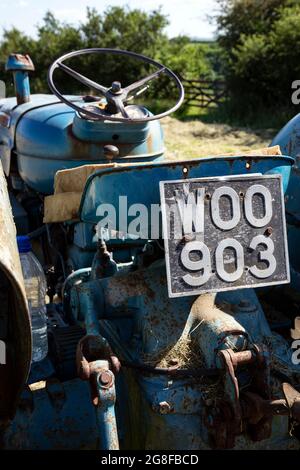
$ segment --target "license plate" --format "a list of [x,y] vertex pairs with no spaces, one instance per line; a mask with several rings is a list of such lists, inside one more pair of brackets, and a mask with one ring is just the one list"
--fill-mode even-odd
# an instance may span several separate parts
[[240,175],[236,176],[180,180],[160,182],[163,229],[169,297],[176,297],[244,288],[259,287],[289,282],[289,266],[283,193],[280,175]]

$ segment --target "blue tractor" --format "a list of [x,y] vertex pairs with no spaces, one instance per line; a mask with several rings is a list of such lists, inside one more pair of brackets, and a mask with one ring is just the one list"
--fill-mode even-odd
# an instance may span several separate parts
[[[30,95],[28,73],[34,69],[29,56],[11,54],[6,66],[14,75],[15,97],[0,100],[0,153],[2,166],[1,183],[0,339],[7,355],[0,365],[0,418],[1,446],[6,449],[200,449],[299,448],[300,396],[300,361],[289,335],[299,308],[297,249],[298,212],[288,208],[298,202],[289,195],[287,219],[292,228],[286,233],[284,194],[297,173],[291,148],[283,145],[284,155],[275,147],[249,154],[216,156],[182,161],[166,160],[160,119],[176,110],[183,101],[184,93],[181,82],[171,70],[152,59],[127,51],[96,48],[72,52],[61,57],[49,67],[48,84],[53,94]],[[30,321],[15,242],[16,229],[19,235],[28,235],[47,276],[48,356],[40,362],[31,363]],[[125,55],[156,67],[153,73],[124,88],[117,78],[108,88],[73,70],[66,62],[90,54],[110,54],[113,61]],[[133,100],[147,90],[150,79],[170,78],[179,95],[176,104],[166,112],[154,116],[146,107],[133,104]],[[54,81],[58,69],[87,87],[94,94],[77,96],[61,94]],[[287,237],[290,246],[293,282],[291,286]]]

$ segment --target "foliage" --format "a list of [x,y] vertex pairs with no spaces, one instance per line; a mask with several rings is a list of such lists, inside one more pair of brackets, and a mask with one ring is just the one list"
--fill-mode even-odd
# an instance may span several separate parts
[[241,35],[248,36],[254,34],[266,34],[280,15],[279,10],[282,6],[291,4],[291,0],[218,0],[220,12],[216,19],[217,19],[219,38],[219,43],[223,46],[225,50],[230,52],[230,50],[240,43]]
[[[94,9],[87,9],[86,19],[77,27],[57,20],[52,12],[47,12],[42,24],[38,26],[36,39],[31,38],[15,28],[5,30],[0,45],[0,74],[11,82],[11,74],[5,74],[4,67],[8,55],[12,52],[16,52],[24,54],[29,53],[35,65],[34,77],[31,81],[32,92],[47,92],[47,71],[53,60],[69,51],[93,47],[125,49],[146,55],[159,61],[168,66],[181,76],[190,77],[214,78],[220,67],[218,60],[218,46],[192,42],[189,38],[182,36],[169,40],[164,31],[168,23],[168,19],[158,10],[147,13],[138,9],[132,9],[120,7],[109,7],[102,15]],[[92,79],[108,86],[114,80],[119,80],[125,85],[153,71],[152,67],[144,66],[139,62],[125,58],[106,55],[98,56],[85,56],[81,59],[71,59],[67,64]],[[56,82],[59,89],[64,93],[89,92],[84,87],[58,70],[56,76]],[[161,79],[153,82],[152,89],[152,95],[157,93],[164,99],[170,91],[166,80]]]
[[220,48],[216,43],[192,42],[188,37],[180,36],[169,41],[165,47],[160,50],[160,60],[165,63],[174,71],[183,78],[187,79],[200,78],[209,80],[213,80],[220,77],[222,66],[220,56]]
[[291,108],[292,82],[300,77],[299,49],[300,45],[300,6],[298,1],[288,0],[220,0],[222,10],[218,18],[219,32],[219,43],[226,58],[225,76],[232,109],[238,114],[252,113],[255,109],[256,115],[266,109],[272,110],[283,108]]

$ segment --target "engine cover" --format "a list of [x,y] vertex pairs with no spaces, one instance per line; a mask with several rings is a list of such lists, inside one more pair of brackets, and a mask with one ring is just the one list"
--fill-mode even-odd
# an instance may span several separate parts
[[[80,116],[73,110],[65,104],[57,101],[52,95],[32,95],[31,102],[16,106],[15,99],[0,100],[0,113],[6,116],[6,120],[0,120],[0,135],[5,143],[0,146],[1,158],[4,162],[5,174],[9,173],[12,152],[16,153],[17,165],[21,177],[29,187],[43,194],[51,194],[53,190],[54,175],[58,170],[70,168],[93,163],[109,163],[104,147],[108,145],[112,145],[117,148],[117,155],[113,157],[113,162],[136,162],[151,161],[162,157],[164,151],[162,130],[159,121],[155,121],[126,125],[116,122],[88,120]],[[77,97],[67,97],[71,100],[77,100],[82,106],[82,100]]]

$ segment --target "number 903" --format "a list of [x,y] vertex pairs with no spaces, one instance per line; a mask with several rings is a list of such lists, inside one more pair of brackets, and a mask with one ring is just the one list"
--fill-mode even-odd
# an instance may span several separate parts
[[[180,255],[181,263],[188,271],[202,273],[198,275],[187,274],[183,276],[184,282],[190,286],[197,287],[201,286],[207,282],[213,274],[212,267],[210,250],[204,242],[195,240],[187,243],[182,250]],[[224,281],[230,283],[237,281],[242,275],[245,269],[244,252],[243,247],[239,241],[229,237],[221,240],[214,251],[213,255],[215,259],[215,270],[217,275]],[[213,193],[211,199],[211,215],[213,223],[221,230],[226,231],[234,229],[240,221],[241,217],[241,207],[240,198],[237,192],[232,188],[228,186],[223,186],[216,189]],[[269,189],[260,184],[256,184],[249,187],[246,192],[243,203],[245,217],[250,225],[255,228],[261,228],[266,226],[271,220],[273,215],[272,202],[272,197]],[[255,250],[260,244],[265,249],[258,252],[258,261],[263,262],[268,266],[260,268],[256,265],[246,267],[255,278],[263,279],[267,278],[275,272],[277,264],[274,254],[274,243],[272,239],[261,234],[258,234],[252,239],[249,245],[250,250]],[[227,220],[222,219],[220,213],[220,198],[225,196],[231,200],[231,218]],[[232,249],[235,253],[235,269],[230,271],[225,270],[224,255],[225,249]],[[253,204],[253,197],[256,193],[263,199],[264,211],[263,217],[258,218],[254,215]],[[191,252],[197,252],[201,255],[201,259],[193,260],[190,256]],[[198,204],[199,202],[199,194],[204,203],[204,191],[198,191]]]

